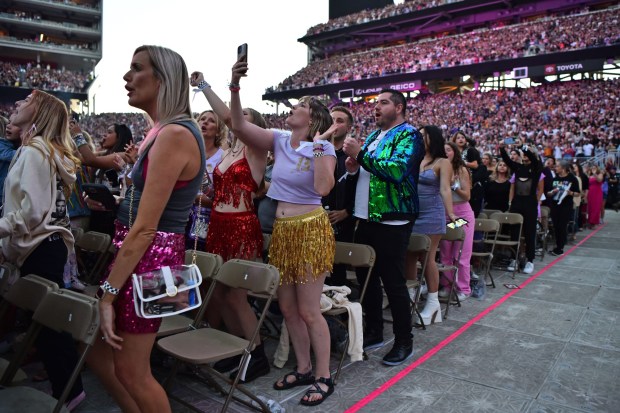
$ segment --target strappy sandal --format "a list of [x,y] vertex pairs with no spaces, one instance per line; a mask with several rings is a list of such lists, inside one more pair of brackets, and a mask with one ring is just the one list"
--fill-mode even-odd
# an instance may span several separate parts
[[[334,391],[334,387],[335,385],[332,378],[328,378],[320,377],[313,383],[311,388],[307,391],[300,401],[300,404],[307,406],[315,406],[320,404],[328,398]],[[320,394],[322,398],[314,400],[310,400],[310,397],[315,394]],[[328,386],[327,391],[324,391],[319,385],[320,382]],[[306,397],[305,401],[303,397]]]
[[[282,379],[282,382],[281,386],[278,382],[274,383],[273,388],[276,390],[284,390],[299,386],[307,385],[315,383],[315,378],[312,374],[311,370],[306,373],[302,374],[297,371],[297,366],[293,371],[285,375]],[[295,378],[295,381],[291,382],[287,381],[287,378],[291,376]]]

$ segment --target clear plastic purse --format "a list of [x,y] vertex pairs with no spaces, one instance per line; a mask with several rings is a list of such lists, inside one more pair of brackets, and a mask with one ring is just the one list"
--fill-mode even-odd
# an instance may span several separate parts
[[202,302],[199,286],[202,282],[202,277],[199,268],[194,264],[189,265],[165,266],[153,271],[132,275],[134,304],[137,315],[143,318],[159,318],[178,314],[198,308]]

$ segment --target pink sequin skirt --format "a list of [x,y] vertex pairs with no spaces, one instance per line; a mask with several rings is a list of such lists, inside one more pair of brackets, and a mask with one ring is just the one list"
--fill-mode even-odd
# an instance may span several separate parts
[[[140,273],[154,270],[166,266],[180,265],[184,264],[185,248],[185,235],[158,231],[150,245],[135,268],[133,273]],[[117,330],[134,334],[156,333],[159,329],[162,319],[146,319],[139,317],[136,313],[134,304],[132,280],[130,276],[121,289],[118,297],[114,304],[116,315],[115,321]],[[113,240],[117,253],[128,233],[129,228],[115,220],[115,235]],[[114,264],[114,260],[110,265],[108,274]]]

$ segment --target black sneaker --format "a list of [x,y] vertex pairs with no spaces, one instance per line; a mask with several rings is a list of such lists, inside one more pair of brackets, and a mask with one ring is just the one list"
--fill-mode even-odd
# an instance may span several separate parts
[[224,359],[220,360],[213,365],[213,369],[221,373],[228,372],[239,367],[239,364],[241,360],[242,355],[237,355]]
[[551,255],[554,256],[562,256],[564,254],[563,250],[554,249],[548,253]]
[[384,364],[392,366],[399,365],[408,359],[413,356],[414,353],[412,340],[402,342],[395,342],[391,350],[384,356],[383,361]]
[[369,330],[364,332],[363,343],[363,350],[365,351],[374,349],[382,347],[384,344],[383,335],[373,331]]

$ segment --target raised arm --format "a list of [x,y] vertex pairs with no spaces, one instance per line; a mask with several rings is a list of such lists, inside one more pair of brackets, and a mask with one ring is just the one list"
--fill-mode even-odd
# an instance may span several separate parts
[[247,67],[247,63],[242,61],[237,61],[233,67],[231,81],[231,107],[232,129],[235,136],[248,146],[266,151],[273,150],[274,146],[274,134],[271,130],[267,130],[253,124],[245,119],[240,99],[240,78],[246,76]]
[[232,129],[231,110],[212,89],[210,85],[204,80],[204,76],[202,72],[196,71],[191,74],[190,81],[191,86],[198,87],[202,92],[213,110],[222,121],[226,124],[228,128]]

